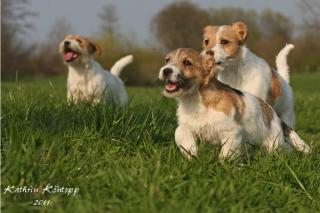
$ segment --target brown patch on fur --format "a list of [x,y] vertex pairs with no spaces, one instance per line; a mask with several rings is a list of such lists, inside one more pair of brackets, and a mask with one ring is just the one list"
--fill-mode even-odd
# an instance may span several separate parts
[[[178,69],[182,71],[183,75],[188,79],[203,79],[206,74],[206,73],[203,72],[202,63],[201,57],[199,52],[195,50],[188,48],[180,48],[176,50],[167,54],[166,59],[168,62],[166,63],[173,63]],[[184,60],[187,60],[192,63],[192,66],[186,66],[183,64]],[[179,52],[177,56],[177,54],[178,50]]]
[[86,37],[78,35],[70,35],[72,34],[65,36],[65,39],[71,40],[75,40],[79,43],[80,47],[85,48],[87,48],[89,53],[91,54],[98,53],[96,54],[101,55],[101,46],[94,42],[92,42]]
[[240,21],[236,22],[232,24],[232,28],[234,29],[237,34],[238,38],[241,42],[242,43],[246,40],[248,32],[248,28],[246,24],[243,22]]
[[216,45],[216,35],[218,31],[219,27],[217,26],[209,26],[211,25],[207,26],[203,29],[203,37],[202,48],[207,48],[209,49]]
[[218,71],[219,70],[215,69],[215,62],[214,58],[210,55],[206,55],[206,54],[202,56],[202,66],[206,75],[205,79],[204,80],[204,84],[208,84],[211,79],[216,78]]
[[[178,68],[182,73],[184,77],[189,80],[193,80],[193,83],[199,85],[199,91],[203,102],[206,107],[210,107],[217,111],[223,112],[230,116],[234,109],[234,120],[239,123],[241,123],[243,114],[244,113],[245,105],[243,98],[243,93],[224,84],[216,79],[214,74],[216,71],[213,60],[208,61],[209,70],[205,70],[203,67],[203,59],[199,52],[192,49],[180,48],[166,55],[166,59],[167,63],[170,63]],[[183,64],[184,59],[190,61],[192,65],[187,66]]]
[[245,23],[241,22],[236,22],[231,25],[224,25],[222,30],[219,33],[219,26],[208,26],[204,28],[203,39],[202,48],[203,46],[203,51],[206,51],[212,49],[215,45],[216,47],[217,41],[222,47],[228,56],[233,56],[239,53],[240,48],[244,43],[247,37],[248,29]]
[[259,103],[261,110],[261,111],[263,118],[264,124],[269,128],[270,128],[272,119],[273,119],[274,115],[274,113],[271,107],[272,106],[270,106],[262,100],[258,98]]
[[242,122],[242,118],[244,111],[245,105],[244,101],[242,97],[243,95],[240,91],[232,89],[232,88],[222,83],[216,79],[214,78],[207,84],[203,84],[200,88],[200,92],[203,102],[206,107],[210,107],[218,111],[223,112],[228,115],[232,114],[232,110],[235,110],[234,119],[236,122],[240,123]]
[[239,52],[242,42],[239,38],[237,33],[232,26],[228,25],[229,26],[224,26],[223,30],[220,32],[219,39],[218,37],[220,44],[222,40],[226,40],[229,42],[226,44],[221,44],[226,54],[230,56],[236,55]]
[[277,71],[276,71],[273,69],[271,69],[271,72],[272,76],[270,86],[266,100],[266,102],[272,106],[273,106],[276,99],[280,96],[281,96],[281,84]]

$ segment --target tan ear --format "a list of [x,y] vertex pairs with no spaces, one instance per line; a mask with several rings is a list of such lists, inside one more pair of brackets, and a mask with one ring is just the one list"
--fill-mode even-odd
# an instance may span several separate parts
[[246,24],[244,22],[240,21],[236,22],[232,24],[232,28],[236,31],[238,38],[241,42],[242,43],[246,40],[248,32],[248,28]]
[[88,52],[91,54],[97,53],[95,54],[100,55],[101,55],[101,49],[100,45],[96,44],[98,43],[93,42],[89,42],[88,48]]
[[215,64],[214,58],[212,56],[208,55],[201,55],[202,66],[204,74],[204,83],[207,84],[217,76],[217,70]]

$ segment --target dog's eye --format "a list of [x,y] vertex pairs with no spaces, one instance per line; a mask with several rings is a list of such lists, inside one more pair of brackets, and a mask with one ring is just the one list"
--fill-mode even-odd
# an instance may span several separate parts
[[208,45],[209,43],[209,39],[205,39],[204,42],[205,45]]
[[165,59],[165,63],[167,63],[171,60],[170,59],[169,57]]
[[82,40],[78,39],[75,40],[80,44],[82,43]]
[[191,66],[192,64],[189,60],[185,59],[183,62],[184,65],[187,66]]
[[224,45],[225,45],[229,43],[230,41],[223,39],[219,42]]

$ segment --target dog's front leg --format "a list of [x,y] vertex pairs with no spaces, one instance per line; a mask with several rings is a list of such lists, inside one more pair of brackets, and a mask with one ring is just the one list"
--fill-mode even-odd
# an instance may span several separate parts
[[192,158],[192,157],[197,155],[197,147],[196,142],[194,136],[191,131],[187,126],[183,125],[179,125],[175,132],[175,139],[176,143],[180,149],[180,150],[190,161]]
[[223,161],[226,159],[231,160],[236,158],[240,152],[241,148],[242,138],[240,131],[234,131],[234,130],[230,132],[229,131],[225,132],[222,133],[221,141],[222,145],[221,151],[219,156],[219,160],[222,161]]

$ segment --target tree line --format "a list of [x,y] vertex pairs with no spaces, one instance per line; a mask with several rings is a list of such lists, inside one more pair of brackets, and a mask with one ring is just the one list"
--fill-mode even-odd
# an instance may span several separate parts
[[[166,52],[177,47],[190,47],[201,51],[202,31],[206,25],[217,25],[230,24],[235,21],[241,20],[247,23],[249,28],[249,36],[247,42],[247,46],[256,53],[267,60],[271,65],[275,65],[275,57],[281,48],[287,43],[293,43],[296,47],[290,56],[289,63],[293,72],[311,72],[320,70],[320,42],[318,37],[320,30],[320,3],[314,0],[302,0],[299,4],[303,15],[301,25],[297,26],[290,18],[278,12],[268,9],[259,12],[235,7],[215,8],[201,8],[195,4],[188,1],[181,1],[172,3],[161,9],[153,18],[150,24],[150,29],[157,42],[139,42],[135,35],[128,34],[124,35],[119,32],[118,16],[114,5],[107,5],[103,7],[98,15],[101,23],[99,32],[92,38],[102,46],[102,55],[96,58],[105,68],[110,68],[117,59],[129,53],[135,55],[134,63],[128,67],[128,71],[122,76],[129,85],[154,85],[157,81],[158,68],[163,64],[163,58]],[[28,18],[38,15],[30,11],[28,0],[3,0],[1,6],[2,17],[1,26],[2,31],[1,38],[1,74],[3,79],[13,78],[17,75],[24,76],[39,74],[46,75],[54,75],[66,72],[66,68],[58,51],[58,45],[65,35],[73,32],[73,28],[64,17],[57,19],[48,35],[47,40],[36,44],[31,44],[23,39],[26,34],[32,32],[33,27],[32,23],[28,22]]]

